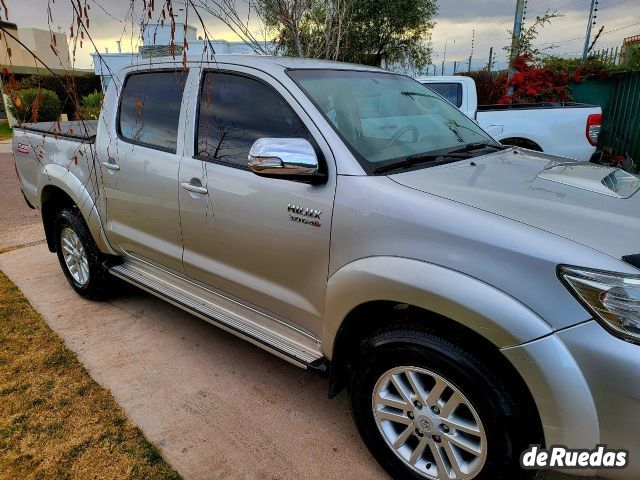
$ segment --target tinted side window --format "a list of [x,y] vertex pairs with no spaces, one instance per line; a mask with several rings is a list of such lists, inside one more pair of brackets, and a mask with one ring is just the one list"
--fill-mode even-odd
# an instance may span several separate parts
[[454,105],[459,108],[462,104],[462,88],[461,84],[457,83],[427,83],[426,86],[430,88],[453,104]]
[[119,117],[118,130],[121,137],[134,143],[172,152],[176,152],[179,117],[184,86],[188,74],[182,70],[172,71],[143,73],[133,74],[127,78],[121,98]]
[[248,153],[255,140],[265,137],[284,138],[310,138],[307,130],[285,101],[272,89],[258,80],[233,74],[206,72],[201,89],[196,147],[196,156],[204,160],[215,160],[233,166],[247,168]]

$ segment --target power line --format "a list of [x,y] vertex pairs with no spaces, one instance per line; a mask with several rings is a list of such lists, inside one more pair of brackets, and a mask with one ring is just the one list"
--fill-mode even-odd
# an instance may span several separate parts
[[[570,42],[571,41],[584,40],[587,37],[585,36],[578,37],[567,39],[550,42],[542,42],[538,45],[548,45],[562,43]],[[632,24],[605,31],[601,34],[603,35],[614,32],[640,25],[640,21]]]
[[[554,54],[554,56],[561,56],[572,55],[574,56],[578,54],[582,53],[582,50],[576,50],[572,51],[559,53]],[[607,45],[601,46],[597,49],[600,50],[604,50],[608,48],[612,48],[620,45],[616,44],[609,44]]]

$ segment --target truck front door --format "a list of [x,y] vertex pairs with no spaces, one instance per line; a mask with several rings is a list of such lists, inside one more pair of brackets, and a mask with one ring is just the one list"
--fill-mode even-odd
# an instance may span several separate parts
[[[188,188],[180,191],[181,216],[184,241],[184,269],[190,277],[245,303],[317,336],[321,334],[323,313],[328,272],[331,222],[336,181],[335,168],[330,150],[315,127],[289,92],[279,83],[267,75],[249,68],[235,67],[234,71],[218,70],[204,71],[202,76],[193,136],[185,135],[194,141],[192,155],[184,155],[180,170],[180,183]],[[256,139],[265,137],[288,138],[306,138],[314,145],[328,179],[323,185],[313,185],[291,180],[260,177],[248,170],[247,163],[249,150]],[[188,185],[203,186],[201,193]],[[306,209],[314,212],[314,218],[305,215]]]

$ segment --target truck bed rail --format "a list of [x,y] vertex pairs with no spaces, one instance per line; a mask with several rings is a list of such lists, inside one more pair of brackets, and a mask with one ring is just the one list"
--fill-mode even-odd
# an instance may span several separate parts
[[46,135],[55,136],[84,143],[94,143],[95,141],[98,120],[82,121],[50,122],[27,123],[14,126],[15,129],[39,133]]
[[532,103],[528,104],[524,103],[510,104],[500,104],[478,105],[478,111],[518,110],[539,109],[570,108],[594,108],[597,106],[583,103],[569,102],[539,102],[537,103]]

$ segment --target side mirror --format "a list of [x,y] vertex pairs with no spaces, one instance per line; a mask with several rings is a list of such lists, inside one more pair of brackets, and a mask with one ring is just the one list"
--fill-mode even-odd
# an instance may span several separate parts
[[289,177],[293,179],[307,177],[316,178],[323,175],[319,174],[319,163],[314,149],[307,139],[297,138],[260,138],[254,142],[250,150],[248,158],[248,166],[251,171],[261,176],[278,177]]

